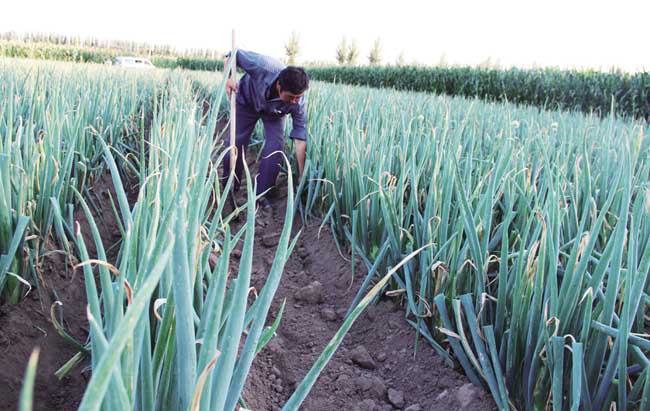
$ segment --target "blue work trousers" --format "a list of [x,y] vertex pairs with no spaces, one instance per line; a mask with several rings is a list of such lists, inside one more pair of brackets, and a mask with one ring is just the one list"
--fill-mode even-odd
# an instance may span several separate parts
[[[238,153],[236,162],[234,188],[238,191],[243,173],[243,150],[247,150],[252,133],[258,120],[262,120],[264,128],[264,147],[257,177],[257,194],[259,195],[274,186],[279,173],[282,157],[281,153],[270,154],[278,151],[282,152],[284,148],[284,142],[285,116],[254,112],[242,105],[237,103],[236,116],[236,135],[235,144]],[[225,182],[230,174],[230,156],[232,152],[230,150],[226,155],[223,162],[223,181]],[[230,136],[225,135],[225,146],[230,148]]]

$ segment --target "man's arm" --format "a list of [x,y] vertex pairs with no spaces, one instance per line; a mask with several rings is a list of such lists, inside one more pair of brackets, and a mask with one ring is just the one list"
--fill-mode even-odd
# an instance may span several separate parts
[[306,156],[306,149],[307,145],[306,141],[302,140],[294,139],[295,151],[298,163],[299,171],[299,180],[302,179],[304,168]]
[[[264,56],[257,53],[239,49],[235,50],[236,67],[251,75],[255,75],[260,69]],[[228,77],[226,84],[226,91],[229,99],[232,91],[237,92],[237,83]],[[229,65],[231,56],[230,57],[230,52],[225,55],[224,66],[224,75],[230,76],[230,73],[225,73],[225,72]]]
[[299,168],[299,178],[302,178],[305,163],[307,142],[308,135],[306,125],[306,105],[303,96],[303,100],[291,112],[293,127],[289,137],[293,139],[295,147],[295,151]]

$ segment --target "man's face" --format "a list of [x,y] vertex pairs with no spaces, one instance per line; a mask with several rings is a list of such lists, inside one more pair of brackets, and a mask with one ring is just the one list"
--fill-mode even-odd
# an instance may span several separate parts
[[285,91],[281,90],[279,84],[276,86],[278,87],[278,91],[279,97],[284,103],[289,104],[294,104],[298,103],[300,99],[304,94],[304,92],[299,94],[295,94],[288,91]]

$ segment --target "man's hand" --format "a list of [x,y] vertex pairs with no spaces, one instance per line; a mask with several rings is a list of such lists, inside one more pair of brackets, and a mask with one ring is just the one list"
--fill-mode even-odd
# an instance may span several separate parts
[[226,92],[229,99],[231,98],[231,95],[233,91],[237,94],[237,84],[235,80],[231,78],[230,79],[230,74],[227,70],[230,60],[230,58],[228,58],[224,60],[224,66],[223,71],[224,75],[228,77],[226,81]]
[[237,93],[237,84],[235,80],[230,78],[226,80],[226,91],[228,98],[231,98],[232,91],[233,92]]

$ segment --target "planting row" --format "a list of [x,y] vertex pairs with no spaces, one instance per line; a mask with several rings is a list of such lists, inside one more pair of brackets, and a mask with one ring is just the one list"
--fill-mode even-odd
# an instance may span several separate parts
[[540,409],[545,407],[600,410],[617,401],[619,409],[646,408],[650,387],[644,312],[649,299],[648,272],[650,268],[650,142],[646,123],[567,113],[423,94],[319,84],[310,91],[309,183],[304,215],[321,215],[369,268],[366,284],[375,283],[374,273],[382,273],[415,250],[426,248],[392,278],[392,294],[405,297],[408,320],[451,365],[453,353],[471,380],[488,388],[500,408]]

